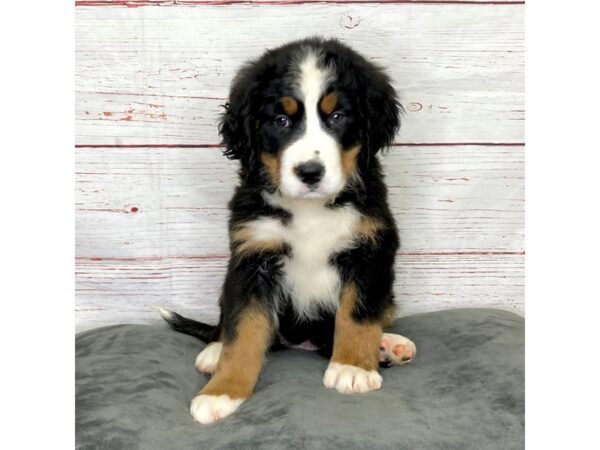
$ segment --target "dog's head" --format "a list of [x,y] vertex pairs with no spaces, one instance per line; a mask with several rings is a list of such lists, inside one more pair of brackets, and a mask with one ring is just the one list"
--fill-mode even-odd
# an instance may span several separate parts
[[400,105],[388,78],[382,70],[348,47],[335,40],[314,38],[288,44],[267,52],[257,60],[246,65],[235,78],[219,129],[226,147],[225,155],[232,159],[241,159],[242,176],[268,186],[285,197],[307,198],[334,197],[353,179],[367,171],[370,163],[377,152],[391,143],[399,126]]

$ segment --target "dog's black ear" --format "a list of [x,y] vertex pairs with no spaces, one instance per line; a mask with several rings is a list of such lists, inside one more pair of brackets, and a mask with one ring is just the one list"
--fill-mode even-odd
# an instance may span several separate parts
[[240,159],[243,171],[247,171],[256,165],[257,150],[256,152],[257,122],[252,110],[252,87],[243,81],[238,79],[234,84],[230,94],[229,102],[224,106],[226,111],[222,114],[219,126],[219,133],[222,138],[222,143],[226,146],[222,153],[229,159]]
[[392,144],[397,132],[400,127],[400,119],[403,109],[400,103],[387,75],[377,68],[366,72],[368,76],[365,82],[366,87],[365,100],[365,130],[364,143],[367,151],[363,153],[369,159],[382,149],[387,147]]

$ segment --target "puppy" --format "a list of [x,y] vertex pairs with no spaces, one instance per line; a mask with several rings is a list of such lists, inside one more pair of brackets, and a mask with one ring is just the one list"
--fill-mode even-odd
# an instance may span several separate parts
[[198,369],[213,376],[191,403],[191,413],[195,420],[206,425],[231,414],[252,394],[267,350],[293,346],[317,351],[331,358],[322,384],[343,393],[361,393],[379,389],[383,383],[377,367],[408,362],[416,355],[416,346],[406,337],[382,332],[394,317],[394,259],[399,246],[398,232],[388,204],[381,166],[376,154],[391,143],[399,127],[401,108],[389,79],[382,70],[339,41],[313,38],[291,43],[264,53],[260,58],[244,66],[234,80],[219,128],[228,158],[240,161],[239,184],[230,202],[229,238],[231,255],[220,299],[220,320],[216,326],[199,323],[163,309],[162,317],[177,331],[193,335],[209,343],[195,361]]

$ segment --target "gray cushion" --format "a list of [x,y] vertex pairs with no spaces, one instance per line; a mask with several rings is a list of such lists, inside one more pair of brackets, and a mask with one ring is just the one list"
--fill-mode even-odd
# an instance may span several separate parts
[[462,309],[415,315],[398,320],[392,330],[414,339],[418,349],[417,359],[405,366],[382,369],[384,381],[381,391],[356,395],[345,395],[323,388],[321,380],[328,361],[311,351],[287,350],[269,354],[253,397],[244,403],[236,413],[213,425],[203,426],[194,422],[188,411],[190,400],[209,379],[194,369],[195,357],[204,345],[192,337],[174,332],[162,325],[119,325],[83,332],[76,337],[76,437],[78,449],[218,449],[247,448],[299,449],[323,448],[366,449],[509,449],[524,448],[524,320],[515,314],[490,309]]

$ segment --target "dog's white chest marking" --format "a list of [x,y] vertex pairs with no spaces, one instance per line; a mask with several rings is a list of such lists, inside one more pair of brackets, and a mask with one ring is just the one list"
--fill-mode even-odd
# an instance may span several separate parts
[[289,293],[298,316],[306,318],[314,317],[321,308],[332,311],[336,310],[339,300],[341,281],[337,269],[331,265],[330,258],[335,253],[351,247],[354,239],[353,231],[361,216],[353,207],[328,208],[324,206],[324,201],[316,199],[288,199],[271,196],[267,199],[273,204],[281,207],[292,214],[291,220],[285,225],[278,219],[264,217],[256,220],[251,227],[255,232],[255,237],[262,236],[266,239],[280,238],[290,247],[290,254],[283,259],[284,287]]

